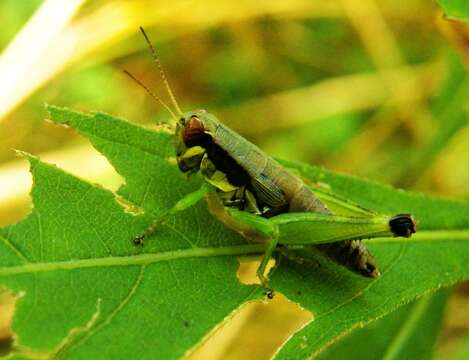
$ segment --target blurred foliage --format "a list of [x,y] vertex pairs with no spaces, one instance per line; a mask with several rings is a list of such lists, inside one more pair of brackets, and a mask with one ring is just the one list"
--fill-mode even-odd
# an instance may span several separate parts
[[[346,359],[432,359],[436,341],[440,331],[450,289],[443,289],[433,294],[427,295],[374,322],[370,325],[356,331],[340,340],[318,356],[320,360]],[[354,352],[349,351],[353,348]]]
[[[469,80],[467,72],[469,61],[469,31],[467,23],[451,21],[445,18],[437,2],[424,0],[399,1],[339,0],[325,2],[304,0],[284,1],[159,1],[98,1],[85,1],[65,29],[70,37],[52,44],[54,51],[61,52],[71,40],[77,40],[69,59],[0,120],[0,175],[10,176],[10,168],[18,163],[12,148],[17,148],[36,154],[49,153],[59,158],[72,146],[82,146],[82,158],[94,156],[87,143],[72,132],[45,122],[44,103],[60,104],[78,110],[100,110],[148,124],[167,120],[169,115],[121,72],[126,68],[167,100],[160,76],[138,31],[138,25],[145,26],[156,47],[182,109],[205,107],[220,116],[223,121],[273,155],[290,160],[306,162],[404,187],[445,196],[469,198]],[[1,0],[0,5],[0,50],[6,48],[43,2],[38,0]],[[25,195],[12,205],[1,197],[0,224],[16,220],[28,210],[27,189],[22,189]],[[458,16],[467,14],[465,1],[440,1],[440,5],[454,5]],[[33,63],[33,72],[40,74],[46,71],[45,63]],[[90,169],[79,165],[80,176],[89,177]],[[30,78],[17,73],[15,82],[29,82]],[[462,311],[468,309],[467,293]],[[109,170],[104,177],[116,176]],[[31,55],[23,51],[21,59]]]
[[466,20],[469,20],[469,3],[464,0],[438,0],[439,4],[443,7],[446,15],[451,18]]
[[21,2],[21,4],[14,0],[5,0],[0,3],[0,17],[2,24],[2,32],[0,32],[0,47],[4,48],[20,29],[28,18],[37,8],[41,4],[41,0],[25,0]]

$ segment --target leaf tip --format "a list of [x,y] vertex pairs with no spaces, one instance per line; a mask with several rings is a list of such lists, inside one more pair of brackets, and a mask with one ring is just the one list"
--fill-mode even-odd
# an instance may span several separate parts
[[52,116],[53,113],[57,111],[60,111],[60,109],[63,109],[55,105],[50,104],[46,103],[44,105],[47,112]]
[[23,158],[28,161],[31,165],[32,166],[36,163],[40,161],[37,157],[27,152],[21,150],[15,149],[13,149],[17,155]]
[[49,119],[46,119],[54,123],[62,125],[69,125],[70,121],[70,119],[74,117],[73,116],[77,114],[77,113],[73,111],[66,107],[62,107],[54,105],[49,104],[45,104],[46,109],[49,114]]
[[22,150],[17,149],[13,149],[17,155],[26,159],[28,159],[34,157],[33,155],[29,153]]

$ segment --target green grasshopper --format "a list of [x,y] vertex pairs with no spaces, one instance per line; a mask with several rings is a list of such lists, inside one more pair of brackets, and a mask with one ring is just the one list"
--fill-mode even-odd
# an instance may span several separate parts
[[[368,277],[377,278],[380,274],[372,256],[360,239],[395,236],[408,237],[415,232],[415,221],[409,213],[390,216],[378,214],[321,190],[310,187],[299,177],[247,140],[223,124],[212,114],[204,110],[182,112],[175,99],[152,44],[142,28],[140,28],[158,67],[178,116],[143,84],[129,73],[125,72],[167,109],[175,120],[175,148],[178,167],[184,173],[200,173],[205,181],[201,189],[186,196],[175,204],[164,216],[173,215],[194,205],[207,197],[210,211],[226,225],[250,239],[267,243],[266,250],[257,271],[257,275],[270,298],[273,294],[265,271],[267,263],[278,246],[301,248],[317,246],[329,256],[354,271]],[[154,232],[162,220],[163,216],[149,226],[147,230],[134,239],[137,244]]]

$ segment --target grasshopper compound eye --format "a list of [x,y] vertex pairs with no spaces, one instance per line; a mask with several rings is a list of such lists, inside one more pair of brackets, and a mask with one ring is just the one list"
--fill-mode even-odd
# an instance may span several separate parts
[[203,124],[201,120],[195,116],[193,116],[185,123],[183,133],[182,135],[184,143],[187,147],[199,146],[203,145],[204,141],[210,136],[205,133],[205,129]]
[[415,221],[410,214],[399,214],[392,217],[389,222],[390,229],[395,236],[409,237],[416,232],[416,225]]

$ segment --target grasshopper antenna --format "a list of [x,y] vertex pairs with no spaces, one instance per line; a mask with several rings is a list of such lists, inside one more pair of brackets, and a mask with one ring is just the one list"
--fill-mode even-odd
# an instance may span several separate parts
[[168,81],[164,72],[163,68],[154,48],[145,31],[141,25],[139,28],[143,35],[152,55],[153,59],[157,66],[159,70],[161,76],[164,82],[172,102],[179,115],[182,115],[182,112],[175,98]]
[[152,98],[158,102],[168,110],[168,111],[176,122],[178,121],[178,118],[168,105],[165,103],[157,96],[145,85],[127,70],[123,70],[123,72],[133,80],[147,92]]

